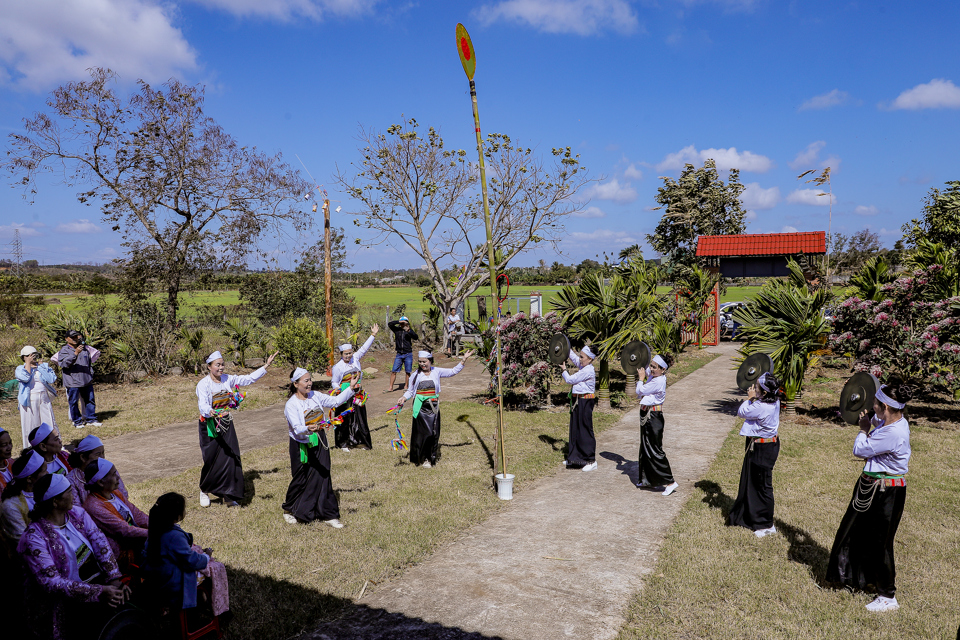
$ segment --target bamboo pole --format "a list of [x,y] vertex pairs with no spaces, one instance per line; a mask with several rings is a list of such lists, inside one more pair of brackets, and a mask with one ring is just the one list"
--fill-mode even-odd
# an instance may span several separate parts
[[325,286],[325,305],[326,335],[330,352],[327,371],[327,375],[332,375],[332,366],[335,360],[335,354],[333,342],[332,292],[331,230],[330,199],[325,198],[323,202],[324,226],[325,268],[324,278]]

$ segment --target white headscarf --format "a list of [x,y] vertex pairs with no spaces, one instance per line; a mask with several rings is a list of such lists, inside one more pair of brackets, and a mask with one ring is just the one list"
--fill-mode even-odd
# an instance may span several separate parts
[[653,357],[652,361],[658,364],[664,370],[668,369],[668,366],[665,360],[658,354]]
[[341,352],[349,350],[353,350],[353,345],[349,343],[345,343],[345,344],[340,345],[339,350]]
[[291,383],[295,383],[306,374],[309,372],[306,369],[297,367],[291,377]]
[[426,358],[428,359],[433,357],[431,352],[421,350],[421,351],[418,352],[418,358]]
[[53,473],[50,485],[42,496],[35,496],[37,502],[44,502],[60,495],[71,489],[70,481],[63,475]]
[[592,351],[589,346],[584,346],[582,350],[583,355],[584,355],[592,359],[595,359],[596,357]]
[[212,353],[207,357],[206,362],[208,365],[214,361],[223,357],[219,350]]
[[887,395],[883,390],[888,387],[886,385],[882,385],[875,395],[876,399],[885,404],[898,410],[904,409],[906,405],[903,403],[898,402]]
[[37,432],[31,440],[30,438],[30,445],[34,447],[43,442],[53,431],[53,427],[50,425],[44,422],[37,428]]

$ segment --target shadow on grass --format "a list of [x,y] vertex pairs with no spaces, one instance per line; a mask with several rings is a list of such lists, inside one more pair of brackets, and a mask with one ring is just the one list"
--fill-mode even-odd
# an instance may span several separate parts
[[[774,518],[774,524],[779,534],[787,540],[789,547],[787,554],[790,560],[807,566],[814,581],[821,587],[831,587],[825,580],[826,570],[830,555],[830,551],[815,541],[811,535],[803,529],[790,524],[778,518]],[[702,501],[709,506],[720,511],[723,521],[727,523],[730,511],[735,501],[732,497],[726,494],[718,483],[710,480],[701,480],[694,485],[706,494]]]
[[603,458],[616,463],[616,469],[629,478],[634,487],[639,481],[639,461],[628,460],[619,454],[605,451],[598,454]]
[[[244,497],[239,501],[242,506],[246,506],[252,503],[256,495],[256,489],[255,480],[259,479],[264,475],[279,473],[281,468],[275,467],[271,469],[251,469],[244,471],[243,475],[244,481]],[[272,495],[261,496],[261,499],[274,499]]]
[[474,425],[470,422],[468,414],[462,414],[455,419],[459,422],[464,423],[473,431],[477,440],[480,444],[488,461],[488,464],[491,470],[495,470],[495,465],[493,453],[483,438],[480,436],[478,431]]

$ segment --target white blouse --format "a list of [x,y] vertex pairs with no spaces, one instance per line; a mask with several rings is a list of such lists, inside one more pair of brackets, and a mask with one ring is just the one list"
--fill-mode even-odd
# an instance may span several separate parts
[[638,381],[636,388],[636,395],[641,398],[640,403],[641,406],[649,406],[660,405],[664,403],[666,392],[666,376],[662,375],[655,377],[651,377],[648,369],[648,376],[646,382]]
[[266,374],[266,367],[262,367],[247,375],[221,375],[220,382],[214,382],[208,374],[197,384],[196,392],[200,414],[204,417],[213,417],[212,403],[214,395],[221,392],[233,392],[236,386],[246,386],[251,385]]
[[425,373],[419,370],[411,376],[407,391],[402,395],[405,400],[413,398],[420,383],[429,380],[433,381],[436,393],[439,397],[440,391],[440,378],[451,377],[459,373],[465,367],[462,361],[452,368],[448,368],[432,367],[430,373]]
[[375,340],[372,334],[363,344],[360,348],[355,351],[349,363],[344,362],[342,358],[333,366],[331,384],[332,388],[339,391],[344,375],[350,372],[361,370],[360,364],[360,360],[370,348]]
[[908,473],[908,461],[911,455],[909,423],[904,417],[889,425],[884,425],[882,421],[875,416],[871,421],[875,428],[869,435],[861,431],[856,437],[853,452],[856,457],[866,459],[864,471],[874,473],[883,473],[891,475],[899,475]]
[[780,410],[780,402],[769,403],[758,400],[745,400],[738,409],[738,416],[745,420],[738,435],[761,438],[772,438],[778,434]]
[[[566,371],[561,372],[564,381],[572,385],[572,393],[578,395],[587,394],[591,394],[595,392],[595,369],[591,363],[581,368],[577,373],[571,375]],[[580,358],[575,352],[571,350],[568,358],[573,362],[575,366],[580,367]]]
[[58,474],[66,476],[69,471],[59,457],[55,456],[52,461],[51,461],[46,464],[47,472],[52,475],[54,474]]
[[301,443],[308,443],[310,432],[307,426],[307,416],[315,411],[320,412],[325,408],[332,408],[337,407],[350,399],[354,393],[352,388],[348,388],[337,395],[333,396],[315,391],[309,392],[307,399],[302,400],[295,394],[289,398],[285,405],[284,414],[287,421],[290,438]]

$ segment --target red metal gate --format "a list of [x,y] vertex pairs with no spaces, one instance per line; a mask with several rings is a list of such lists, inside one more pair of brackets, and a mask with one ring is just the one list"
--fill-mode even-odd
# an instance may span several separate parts
[[[690,313],[688,317],[682,319],[681,329],[684,341],[697,342],[696,324],[699,320],[700,325],[701,345],[717,346],[720,340],[719,319],[719,294],[718,287],[716,284],[699,314]],[[681,293],[678,291],[675,296],[678,310]]]

